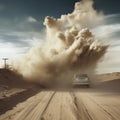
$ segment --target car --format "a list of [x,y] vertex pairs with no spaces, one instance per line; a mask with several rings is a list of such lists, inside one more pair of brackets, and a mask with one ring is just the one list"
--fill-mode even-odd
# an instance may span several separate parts
[[76,74],[75,76],[74,74],[73,81],[73,85],[72,83],[73,87],[90,87],[90,82],[89,78],[87,74]]

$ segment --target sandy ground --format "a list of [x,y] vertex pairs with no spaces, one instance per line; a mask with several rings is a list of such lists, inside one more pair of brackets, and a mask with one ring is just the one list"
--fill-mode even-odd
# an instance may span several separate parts
[[[39,92],[40,90],[39,91],[37,90],[28,89],[26,90],[18,89],[16,90],[18,91],[10,92],[17,89],[12,89],[13,90],[10,90],[4,93],[4,98],[2,94],[2,97],[0,99],[0,115],[5,113],[6,111],[10,110],[17,105],[17,104],[26,100],[30,97],[33,96]],[[8,93],[10,94],[7,94]]]
[[[21,89],[13,88],[5,92],[5,96],[0,98],[0,120],[120,120],[120,78],[117,73],[117,75],[115,74],[113,75],[109,74],[111,75],[106,75],[102,76],[101,80],[102,82],[97,83],[97,85],[90,88],[77,88],[65,90],[54,90],[36,89],[38,90],[30,89]],[[8,88],[4,87],[3,86],[4,90]]]
[[120,120],[120,92],[112,92],[94,89],[72,89],[74,90],[66,91],[48,91],[44,90],[33,96],[28,99],[22,103],[19,103],[16,107],[11,110],[0,116],[0,120]]

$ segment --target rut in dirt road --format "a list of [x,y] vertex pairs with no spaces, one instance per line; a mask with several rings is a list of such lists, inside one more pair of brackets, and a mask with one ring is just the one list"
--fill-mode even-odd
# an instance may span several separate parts
[[75,104],[74,97],[70,94],[72,93],[66,92],[53,92],[55,91],[48,92],[44,91],[30,98],[26,101],[17,105],[13,110],[9,111],[5,114],[0,117],[0,120],[78,120],[79,118],[78,110]]
[[0,120],[27,120],[27,117],[31,117],[30,119],[28,118],[28,120],[32,119],[30,120],[32,120],[37,117],[37,113],[41,116],[48,105],[53,96],[54,96],[55,92],[49,92],[43,91],[45,92],[41,92],[25,101],[25,102],[18,104],[13,110],[9,111],[5,114],[0,117]]
[[[108,105],[110,104],[107,105],[107,100],[106,103],[105,104],[105,100],[104,98],[100,98],[98,97],[96,101],[96,96],[93,96],[87,93],[76,93],[73,95],[75,95],[79,112],[80,112],[82,119],[83,120],[120,120],[120,116],[117,114],[118,110],[117,112],[113,111],[115,112],[111,111],[113,112],[110,111],[112,107],[112,104]],[[103,103],[99,100],[102,99],[104,102]],[[111,100],[110,98],[110,100],[108,99],[110,102]],[[108,106],[107,108],[106,110],[106,106]],[[117,111],[117,106],[116,109]]]
[[111,93],[100,92],[96,92],[96,90],[89,91],[91,90],[83,90],[83,92],[80,88],[80,90],[66,91],[42,91],[34,96],[30,98],[24,102],[19,104],[12,110],[11,110],[0,116],[0,120],[120,120],[120,103],[119,98],[120,100],[120,95],[112,93],[114,95],[111,95]]

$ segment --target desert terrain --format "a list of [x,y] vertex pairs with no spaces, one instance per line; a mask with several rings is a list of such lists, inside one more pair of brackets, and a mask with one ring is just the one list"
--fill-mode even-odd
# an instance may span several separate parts
[[21,80],[16,80],[17,78],[18,77],[8,71],[1,70],[0,73],[0,83],[1,81],[0,88],[0,120],[120,120],[120,73],[112,73],[106,74],[96,75],[96,81],[94,85],[93,85],[89,88],[75,88],[59,90],[48,89],[42,88],[39,86],[29,84],[19,81]]

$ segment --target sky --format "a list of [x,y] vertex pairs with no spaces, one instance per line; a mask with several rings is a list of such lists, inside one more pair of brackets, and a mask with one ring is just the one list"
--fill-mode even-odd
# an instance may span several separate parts
[[[11,60],[16,58],[27,52],[30,48],[34,46],[38,43],[40,42],[44,42],[43,37],[44,39],[44,27],[43,23],[45,16],[52,16],[56,18],[58,18],[63,14],[71,13],[73,11],[75,2],[79,1],[77,0],[0,0],[0,59],[4,58],[2,57],[6,57]],[[94,8],[98,11],[102,11],[105,15],[105,19],[103,24],[92,29],[92,30],[97,37],[102,36],[110,36],[105,39],[110,39],[111,46],[110,47],[108,51],[108,55],[106,55],[105,59],[107,60],[107,64],[100,64],[99,66],[105,69],[103,70],[108,72],[115,71],[120,71],[119,65],[120,67],[120,61],[118,57],[120,52],[120,1],[118,0],[94,0]],[[1,64],[4,61],[0,60]],[[109,59],[111,58],[115,58],[113,60]]]

